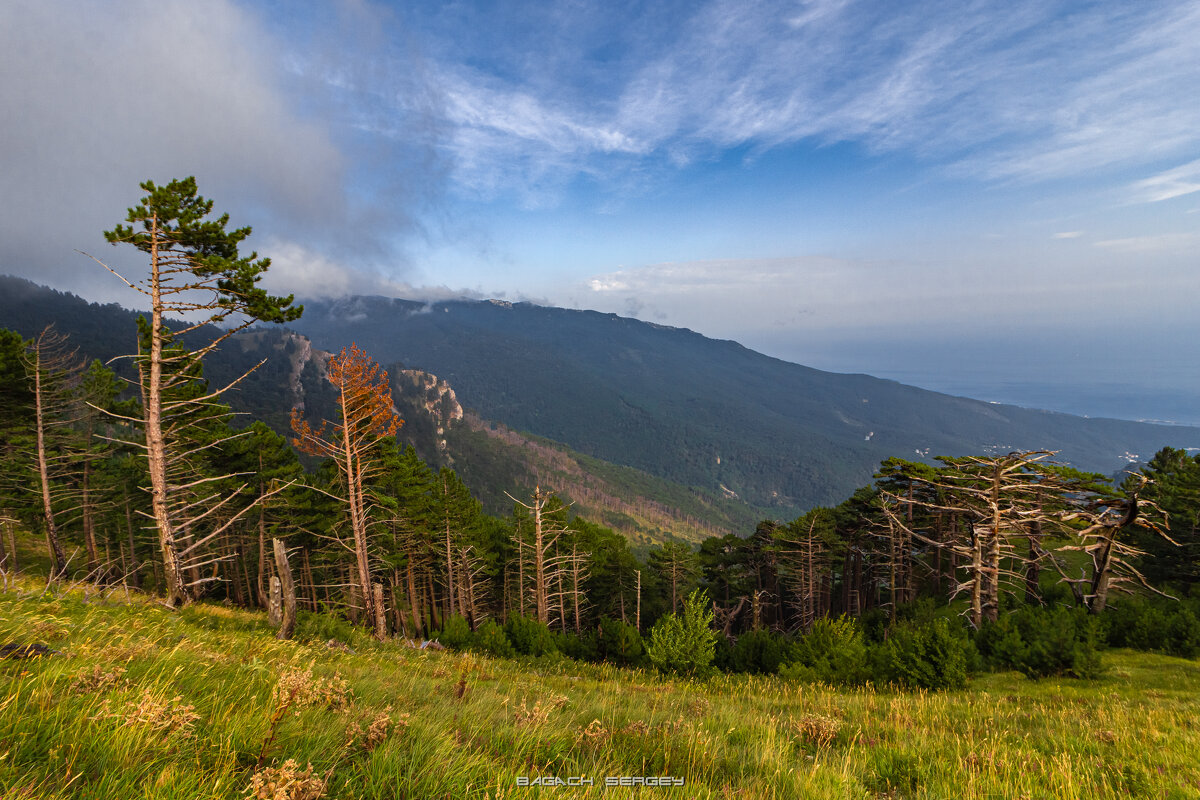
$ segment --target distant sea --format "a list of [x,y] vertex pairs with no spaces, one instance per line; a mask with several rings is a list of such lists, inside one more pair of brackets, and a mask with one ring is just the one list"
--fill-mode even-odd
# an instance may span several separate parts
[[933,340],[920,340],[906,330],[898,332],[878,332],[869,339],[846,340],[798,339],[794,336],[760,337],[750,346],[789,361],[833,372],[862,373],[957,396],[1092,417],[1200,426],[1200,351],[1191,344],[1200,339],[1195,330],[1163,332],[1152,342],[1120,333],[1095,342],[1061,334],[1028,335],[1028,340],[988,339],[948,336]]
[[989,380],[981,376],[923,374],[919,371],[893,370],[878,370],[870,374],[943,393],[986,401],[1061,412],[1090,417],[1102,417],[1168,424],[1200,426],[1200,395],[1183,389],[1148,387],[1143,384],[1076,381],[1068,384],[1018,380]]

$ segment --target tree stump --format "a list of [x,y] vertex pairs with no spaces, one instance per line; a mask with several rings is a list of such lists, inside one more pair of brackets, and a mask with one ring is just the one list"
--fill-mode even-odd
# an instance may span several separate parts
[[274,603],[275,583],[279,581],[282,598],[282,609],[277,638],[283,640],[290,639],[294,632],[296,621],[296,600],[295,585],[283,541],[277,538],[273,538],[273,545],[277,577],[272,579],[272,602]]

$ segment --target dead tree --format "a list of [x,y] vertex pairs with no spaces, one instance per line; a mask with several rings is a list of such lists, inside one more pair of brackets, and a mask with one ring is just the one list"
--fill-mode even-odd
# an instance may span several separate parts
[[[30,344],[25,356],[27,370],[32,382],[35,428],[34,466],[42,509],[42,517],[51,561],[50,578],[55,579],[62,576],[66,569],[66,558],[61,539],[60,524],[55,507],[65,489],[63,479],[74,470],[79,448],[72,445],[72,426],[80,416],[78,389],[84,366],[75,349],[68,349],[66,339],[48,326]],[[88,551],[94,558],[95,544],[92,540]]]
[[372,528],[375,524],[372,513],[374,503],[368,489],[381,470],[376,453],[378,441],[394,435],[402,423],[394,408],[386,371],[352,343],[329,360],[327,378],[337,391],[341,417],[338,423],[323,422],[316,429],[305,420],[298,409],[293,409],[291,423],[295,436],[292,443],[303,452],[333,459],[337,465],[345,493],[344,502],[352,536],[350,548],[353,552],[359,593],[371,622],[376,618],[370,549]]
[[1088,556],[1091,564],[1090,575],[1086,573],[1077,578],[1069,575],[1061,559],[1055,558],[1051,562],[1059,573],[1062,581],[1070,586],[1078,604],[1087,608],[1090,613],[1099,614],[1104,610],[1112,593],[1131,593],[1135,585],[1161,595],[1168,596],[1150,585],[1133,563],[1145,553],[1124,539],[1136,528],[1147,530],[1178,546],[1166,532],[1165,517],[1155,503],[1139,498],[1139,492],[1146,482],[1143,477],[1142,485],[1131,491],[1127,499],[1115,500],[1108,498],[1094,499],[1063,517],[1064,521],[1084,525],[1074,532],[1073,543],[1060,546],[1055,552],[1082,552]]
[[275,538],[272,540],[277,576],[273,581],[277,579],[280,583],[282,598],[282,610],[279,630],[276,638],[283,640],[290,639],[294,633],[297,607],[295,585],[284,544],[281,539]]
[[[940,458],[945,466],[932,475],[916,479],[928,489],[924,499],[914,500],[884,491],[884,507],[889,524],[926,544],[951,551],[966,570],[966,577],[953,589],[952,597],[966,592],[970,598],[969,615],[974,627],[997,619],[1002,591],[1025,590],[1028,558],[1017,545],[1029,535],[1030,527],[1052,525],[1062,529],[1077,499],[1088,492],[1093,476],[1071,476],[1047,460],[1055,454],[1050,451],[1027,451],[992,457]],[[964,529],[943,538],[910,523],[900,508],[906,503],[962,521]]]
[[527,504],[510,497],[517,505],[528,513],[528,517],[519,519],[514,531],[518,552],[518,593],[521,598],[520,607],[523,614],[525,596],[529,595],[537,620],[549,626],[552,612],[561,613],[561,592],[553,592],[553,586],[561,580],[562,558],[553,554],[560,539],[569,530],[562,518],[566,507],[552,494],[544,492],[536,485],[531,504]]
[[829,569],[828,549],[816,525],[821,521],[819,513],[811,513],[808,525],[798,530],[795,525],[781,527],[776,537],[777,557],[781,572],[781,579],[790,591],[792,604],[797,615],[800,629],[808,631],[822,611],[821,604],[821,588]]

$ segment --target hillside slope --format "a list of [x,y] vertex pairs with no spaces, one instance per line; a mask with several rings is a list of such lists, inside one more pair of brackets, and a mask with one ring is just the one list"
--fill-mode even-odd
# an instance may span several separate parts
[[[527,435],[463,409],[451,384],[425,372],[388,364],[395,403],[405,421],[398,438],[415,449],[431,467],[449,466],[456,470],[490,514],[504,516],[512,512],[512,497],[526,496],[537,483],[571,502],[573,512],[622,533],[637,547],[676,538],[695,542],[709,536],[749,532],[764,513],[737,499],[680,485],[641,471],[584,455],[549,439]],[[324,364],[330,353],[313,347],[307,338],[274,325],[240,333],[206,361],[206,375],[214,385],[225,385],[261,361],[265,362],[225,397],[243,420],[261,419],[281,434],[288,434],[291,408],[302,404],[313,421],[337,418],[336,398],[324,377]],[[30,337],[52,322],[88,358],[108,359],[128,353],[136,346],[136,313],[114,305],[90,304],[77,296],[53,291],[22,280],[0,277],[0,325]],[[130,362],[122,358],[113,365],[128,372]]]
[[306,302],[306,315],[294,325],[320,347],[334,350],[353,341],[383,362],[400,362],[436,373],[455,386],[462,403],[483,417],[562,442],[584,454],[640,469],[677,483],[737,497],[785,517],[811,505],[836,503],[868,480],[883,458],[1052,449],[1078,467],[1110,473],[1132,455],[1144,458],[1164,446],[1199,446],[1200,429],[1085,418],[954,397],[867,376],[830,373],[770,358],[730,341],[712,340],[688,330],[658,326],[614,315],[491,301],[426,304],[378,297],[358,297],[334,302]]

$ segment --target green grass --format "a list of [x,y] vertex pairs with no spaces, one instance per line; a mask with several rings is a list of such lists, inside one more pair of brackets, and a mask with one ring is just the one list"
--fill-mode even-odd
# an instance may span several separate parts
[[[320,641],[276,642],[262,615],[206,604],[173,613],[147,599],[81,590],[44,592],[43,585],[22,578],[0,598],[0,642],[44,642],[63,655],[0,664],[0,796],[7,798],[245,798],[278,709],[276,688],[289,674],[301,692],[281,716],[263,763],[277,768],[290,759],[327,781],[326,798],[627,797],[796,798],[1186,798],[1200,795],[1200,663],[1129,652],[1108,652],[1105,679],[1029,681],[1013,673],[978,678],[964,691],[934,694],[868,689],[845,691],[745,676],[723,676],[701,684],[670,680],[649,673],[558,661],[524,662],[414,650],[352,634],[349,654]],[[687,780],[683,789],[545,789],[516,787],[517,776],[582,776],[603,784],[603,776],[668,775]],[[391,723],[386,736],[369,748],[366,730],[383,716]]]

